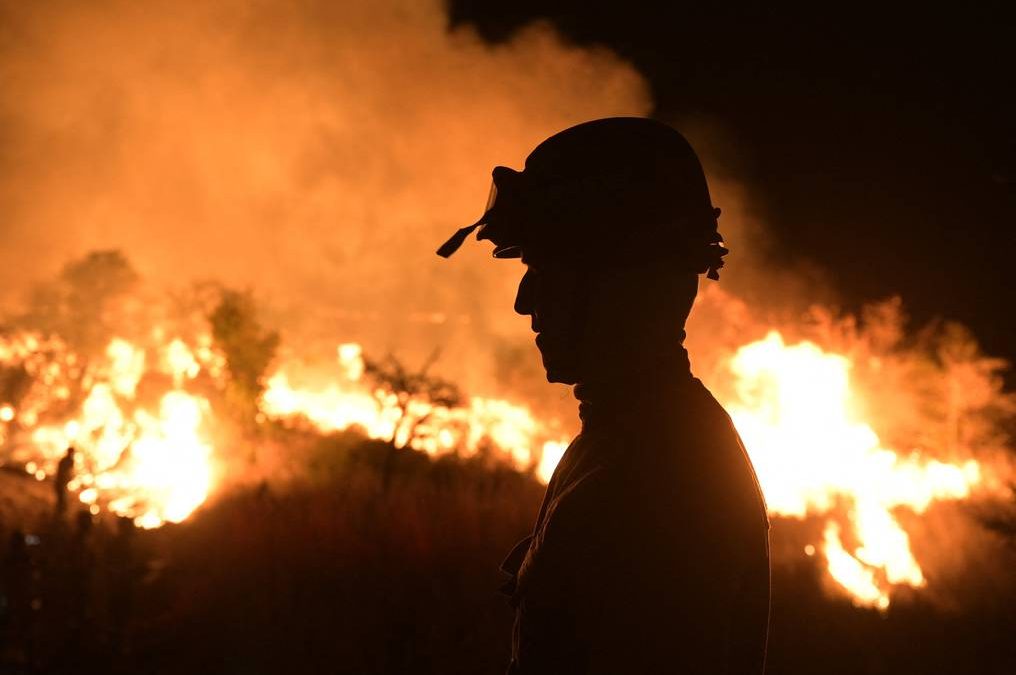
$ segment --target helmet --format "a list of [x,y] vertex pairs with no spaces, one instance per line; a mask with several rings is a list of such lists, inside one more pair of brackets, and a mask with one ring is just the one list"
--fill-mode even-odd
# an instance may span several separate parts
[[437,252],[447,258],[477,229],[477,238],[494,242],[494,258],[522,257],[553,260],[566,259],[602,265],[619,265],[666,259],[716,280],[726,252],[716,226],[720,210],[713,207],[702,167],[692,147],[680,133],[660,121],[634,117],[617,117],[591,121],[566,129],[545,140],[528,156],[522,172],[498,165],[493,171],[493,183],[485,211],[478,221],[459,230]]

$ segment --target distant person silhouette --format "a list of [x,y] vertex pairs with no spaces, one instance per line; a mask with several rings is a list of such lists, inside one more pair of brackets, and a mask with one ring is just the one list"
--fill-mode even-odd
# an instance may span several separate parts
[[77,452],[73,446],[69,446],[65,454],[58,463],[57,470],[54,479],[54,487],[56,503],[55,508],[57,517],[61,517],[65,514],[67,506],[68,486],[74,475],[75,453]]
[[495,258],[519,258],[526,265],[514,309],[530,318],[549,381],[575,385],[582,428],[553,473],[532,534],[509,553],[501,568],[512,576],[505,588],[516,611],[510,674],[763,673],[769,608],[768,523],[764,501],[750,462],[727,414],[690,370],[683,329],[696,295],[699,273],[716,280],[726,252],[699,159],[683,136],[665,124],[644,118],[611,118],[584,123],[550,137],[529,154],[523,171],[495,167],[492,192],[482,219],[456,233],[437,253],[449,257],[475,229],[479,238],[493,241]]

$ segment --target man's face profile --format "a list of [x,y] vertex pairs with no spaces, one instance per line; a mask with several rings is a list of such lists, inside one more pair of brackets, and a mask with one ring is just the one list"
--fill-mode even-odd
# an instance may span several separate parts
[[673,129],[650,119],[621,117],[596,120],[571,127],[545,140],[527,157],[522,172],[498,165],[492,173],[495,188],[479,221],[456,231],[436,252],[444,258],[453,254],[471,233],[494,244],[494,258],[521,258],[527,268],[518,290],[514,310],[530,319],[549,382],[587,384],[642,377],[659,368],[684,338],[683,327],[696,294],[699,273],[716,280],[727,251],[716,228],[719,210],[712,206],[701,165],[687,141]]
[[582,328],[578,313],[577,301],[580,296],[578,271],[573,266],[563,265],[541,264],[523,256],[526,270],[520,282],[514,307],[518,314],[530,317],[532,330],[537,335],[536,344],[541,354],[548,381],[569,384],[576,384],[581,378],[581,356]]
[[678,272],[668,261],[647,261],[627,267],[583,266],[571,260],[535,260],[523,254],[526,271],[520,282],[514,308],[518,314],[530,317],[548,381],[571,385],[597,378],[608,378],[644,367],[655,355],[672,349],[681,338],[681,332],[697,291],[697,275]]

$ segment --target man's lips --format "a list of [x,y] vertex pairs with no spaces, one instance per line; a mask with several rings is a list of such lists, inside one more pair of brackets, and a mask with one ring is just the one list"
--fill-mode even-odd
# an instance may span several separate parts
[[541,351],[545,351],[548,349],[555,349],[558,345],[562,344],[562,340],[558,339],[555,339],[555,336],[544,333],[538,333],[535,338],[535,344]]

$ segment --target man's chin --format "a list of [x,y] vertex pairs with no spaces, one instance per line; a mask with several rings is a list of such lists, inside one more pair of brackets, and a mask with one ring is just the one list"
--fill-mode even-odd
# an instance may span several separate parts
[[569,364],[559,364],[551,362],[544,358],[543,362],[548,382],[553,383],[559,383],[567,385],[576,385],[579,381],[577,368]]

